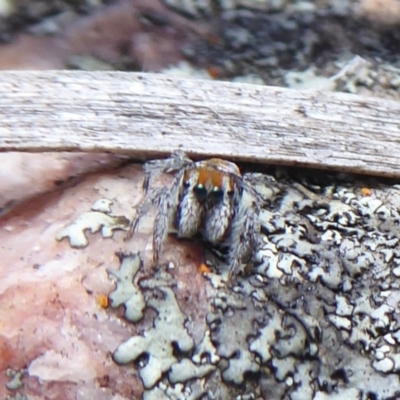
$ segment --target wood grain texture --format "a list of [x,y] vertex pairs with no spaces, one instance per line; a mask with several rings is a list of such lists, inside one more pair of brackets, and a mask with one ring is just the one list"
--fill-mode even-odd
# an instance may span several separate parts
[[400,102],[329,92],[302,91],[244,84],[211,81],[180,79],[146,73],[48,71],[44,72],[0,72],[0,151],[26,151],[33,152],[56,151],[107,152],[129,154],[136,158],[147,158],[165,156],[178,148],[197,158],[217,156],[239,161],[313,167],[400,178]]

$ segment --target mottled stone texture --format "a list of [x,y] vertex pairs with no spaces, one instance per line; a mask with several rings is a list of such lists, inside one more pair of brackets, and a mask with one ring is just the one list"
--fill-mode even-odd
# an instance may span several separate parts
[[[263,244],[258,253],[259,266],[247,277],[238,277],[230,286],[214,271],[202,276],[198,266],[205,260],[201,246],[170,238],[161,257],[162,264],[156,269],[150,264],[152,215],[146,216],[132,240],[124,241],[127,224],[142,196],[140,167],[131,166],[110,172],[89,176],[74,185],[21,204],[1,220],[0,304],[0,395],[34,399],[125,399],[138,398],[153,399],[246,398],[283,399],[394,398],[398,395],[400,360],[398,349],[400,338],[398,306],[399,299],[400,247],[397,232],[399,221],[400,188],[394,183],[325,173],[273,170],[254,175],[252,182],[267,199],[260,217],[263,227],[261,237]],[[156,185],[168,183],[161,176]]]
[[[254,183],[268,199],[261,213],[263,244],[258,253],[259,265],[248,277],[240,277],[230,286],[216,273],[201,274],[198,268],[205,258],[202,247],[170,238],[162,255],[162,266],[155,270],[150,263],[152,219],[146,217],[132,240],[124,242],[125,228],[142,196],[140,167],[132,166],[75,179],[76,175],[122,161],[109,155],[43,154],[1,154],[0,181],[0,398],[85,400],[162,399],[300,399],[304,400],[371,399],[378,400],[399,398],[400,343],[399,292],[400,263],[399,226],[400,187],[395,183],[309,171],[295,173],[281,169],[265,171],[268,175],[254,175]],[[86,16],[62,14],[28,26],[33,32],[16,37],[0,47],[0,69],[41,69],[71,66],[90,69],[111,68],[158,71],[182,59],[183,52],[197,64],[208,68],[197,73],[201,76],[228,77],[243,81],[287,86],[316,87],[399,99],[398,26],[400,9],[396,0],[245,1],[216,1],[164,0],[164,4],[199,19],[194,23],[166,10],[161,2],[124,0]],[[192,30],[205,33],[200,45],[193,39]]]

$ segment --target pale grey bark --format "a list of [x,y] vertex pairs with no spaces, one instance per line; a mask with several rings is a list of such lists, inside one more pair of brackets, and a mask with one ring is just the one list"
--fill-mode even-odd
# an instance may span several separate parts
[[296,165],[394,177],[400,176],[399,160],[400,146],[400,103],[395,101],[329,92],[302,91],[273,87],[202,80],[189,80],[145,73],[47,71],[43,72],[1,72],[0,77],[1,96],[0,101],[0,151],[26,151],[33,152],[56,151],[107,152],[129,154],[137,158],[163,157],[180,148],[194,157],[216,156],[229,158],[233,161],[248,161],[272,164]]

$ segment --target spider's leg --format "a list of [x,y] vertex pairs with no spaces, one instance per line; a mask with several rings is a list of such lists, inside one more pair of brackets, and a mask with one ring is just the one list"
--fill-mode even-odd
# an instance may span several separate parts
[[258,240],[258,233],[260,230],[260,224],[258,216],[258,208],[253,204],[241,204],[237,213],[232,222],[229,243],[228,261],[230,266],[229,275],[230,279],[241,272],[244,264],[248,266],[254,257],[257,249]]
[[185,153],[181,151],[177,151],[172,154],[170,158],[155,160],[151,160],[145,163],[143,167],[145,175],[143,186],[146,193],[149,187],[150,179],[162,173],[172,174],[177,172],[193,164],[193,161],[187,157]]
[[169,159],[170,161],[169,165],[165,168],[165,172],[168,173],[173,173],[178,171],[194,163],[183,151],[175,151],[171,156]]
[[127,238],[131,238],[140,220],[155,204],[160,203],[159,198],[163,196],[163,189],[159,189],[148,195],[150,183],[150,179],[161,173],[175,173],[180,172],[179,177],[183,170],[194,163],[187,157],[185,153],[181,151],[178,151],[173,153],[171,157],[164,159],[147,161],[143,166],[145,174],[143,184],[144,194],[145,198],[140,206],[138,207],[137,212],[129,227]]
[[170,228],[174,226],[179,199],[180,185],[183,177],[183,173],[181,173],[175,178],[171,187],[163,187],[160,194],[157,198],[157,214],[155,220],[153,232],[153,261],[156,266],[158,263],[163,244],[169,232]]
[[137,209],[135,217],[132,220],[129,226],[128,232],[125,240],[131,238],[137,227],[139,223],[141,218],[146,214],[147,214],[152,207],[159,202],[159,197],[162,196],[162,189],[157,189],[147,196],[139,206]]

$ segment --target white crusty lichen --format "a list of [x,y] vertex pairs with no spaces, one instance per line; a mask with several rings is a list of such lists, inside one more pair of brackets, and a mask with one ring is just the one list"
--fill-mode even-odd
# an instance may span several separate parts
[[[146,306],[156,311],[157,315],[154,320],[153,327],[147,330],[141,335],[132,337],[125,342],[119,345],[113,355],[113,359],[119,364],[126,364],[134,361],[142,356],[146,356],[147,361],[140,370],[139,374],[143,382],[144,387],[148,389],[153,387],[161,378],[164,373],[170,370],[171,367],[179,361],[174,354],[174,345],[176,345],[181,352],[188,352],[194,348],[194,341],[185,328],[185,323],[186,317],[182,314],[173,291],[170,287],[164,286],[159,286],[146,300]],[[124,303],[128,314],[130,314],[129,307],[136,307],[136,305],[128,301]],[[117,282],[117,291],[120,290]]]
[[178,362],[173,364],[169,373],[168,377],[170,382],[173,384],[185,382],[191,379],[196,378],[202,378],[207,375],[215,369],[215,366],[209,364],[201,365],[197,365],[189,359],[185,358]]
[[[274,206],[261,214],[266,235],[260,250],[260,265],[257,272],[268,279],[257,279],[259,288],[253,288],[253,292],[261,290],[280,310],[279,318],[271,310],[271,305],[265,306],[265,322],[261,325],[255,340],[249,342],[249,350],[261,357],[262,362],[272,367],[271,372],[275,379],[263,387],[266,394],[272,385],[279,394],[279,384],[290,386],[290,398],[295,398],[301,387],[302,398],[335,398],[343,389],[343,394],[355,393],[362,398],[383,399],[397,394],[398,379],[396,375],[400,358],[397,349],[397,342],[389,332],[399,332],[396,306],[398,302],[399,284],[396,280],[396,270],[399,264],[400,248],[397,233],[399,216],[400,192],[395,186],[377,185],[373,191],[364,188],[349,177],[347,183],[319,186],[317,196],[299,198],[298,184],[287,183],[285,196],[278,196]],[[300,369],[313,372],[314,380],[309,380],[309,374],[299,374]],[[307,319],[311,316],[320,324],[319,328]],[[294,314],[296,319],[288,322],[286,314]],[[357,365],[357,377],[350,365]],[[255,320],[258,314],[251,313],[253,318],[248,323]],[[359,376],[364,369],[365,379]],[[312,356],[312,361],[307,359],[307,353]],[[365,352],[363,356],[359,354],[360,348]],[[320,333],[312,336],[313,331]]]
[[143,400],[198,400],[204,397],[205,393],[205,390],[202,384],[197,379],[196,381],[192,381],[186,386],[182,384],[170,385],[169,382],[160,382],[157,387],[150,390],[145,390],[143,396]]
[[24,376],[25,376],[27,372],[26,369],[18,370],[14,370],[10,368],[9,367],[6,371],[6,375],[10,380],[6,384],[6,389],[14,391],[23,388],[23,384],[22,380]]
[[100,199],[93,204],[91,211],[86,212],[79,216],[75,221],[58,232],[55,238],[60,241],[68,237],[71,247],[80,248],[88,246],[88,240],[85,232],[88,231],[95,233],[100,231],[103,237],[106,238],[112,237],[115,230],[127,230],[130,221],[124,216],[118,216],[111,214],[111,208],[112,202],[107,199]]
[[23,380],[24,377],[27,373],[27,369],[15,370],[11,368],[5,370],[5,374],[9,380],[5,385],[7,390],[13,393],[12,395],[7,395],[4,400],[28,400],[28,397],[24,394],[22,394],[18,391],[24,387]]
[[108,272],[110,277],[116,281],[116,289],[109,295],[109,299],[111,308],[118,308],[119,306],[124,305],[125,309],[124,317],[131,322],[136,322],[142,319],[144,310],[146,305],[143,294],[135,281],[134,283],[134,278],[140,269],[141,268],[142,262],[138,254],[123,255],[119,254],[121,262],[120,270],[109,269]]
[[204,364],[206,359],[210,364],[216,364],[220,360],[220,356],[216,352],[215,346],[211,341],[210,335],[210,331],[206,331],[201,342],[196,346],[192,359],[195,364]]
[[181,306],[175,292],[175,279],[160,269],[152,278],[136,278],[140,271],[140,258],[122,260],[121,269],[112,275],[116,281],[116,290],[109,296],[116,305],[125,304],[136,316],[133,320],[138,321],[149,307],[156,312],[152,326],[119,345],[113,359],[124,364],[139,360],[139,373],[146,389],[143,398],[188,399],[250,398],[319,400],[344,398],[377,399],[397,398],[399,391],[400,355],[400,320],[398,310],[400,302],[400,241],[397,234],[400,221],[400,189],[395,185],[374,182],[373,190],[368,189],[368,180],[360,181],[354,178],[331,174],[311,183],[303,175],[298,179],[284,175],[280,180],[256,178],[268,187],[270,194],[260,215],[262,230],[257,258],[260,264],[245,277],[239,277],[229,284],[222,279],[215,284],[217,274],[204,283],[210,287],[201,300],[208,304],[209,311],[204,322],[206,327],[201,340],[196,342],[186,328],[188,304]]

